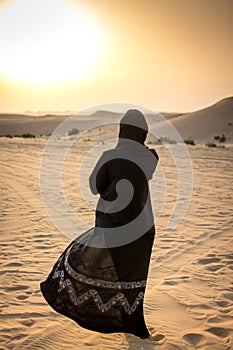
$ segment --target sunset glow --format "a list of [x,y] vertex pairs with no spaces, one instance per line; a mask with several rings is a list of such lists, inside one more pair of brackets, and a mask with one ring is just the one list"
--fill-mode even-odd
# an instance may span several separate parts
[[59,0],[17,0],[6,2],[5,6],[0,7],[0,40],[1,44],[0,67],[0,72],[3,76],[19,83],[28,83],[34,85],[48,85],[65,82],[85,79],[99,69],[102,57],[106,48],[105,45],[103,31],[93,16],[82,8],[71,1]]
[[0,112],[48,111],[80,111],[95,105],[110,103],[129,103],[143,106],[155,111],[188,112],[203,108],[233,94],[233,81],[232,68],[233,54],[232,43],[233,21],[233,1],[225,0],[218,1],[208,0],[201,1],[191,0],[148,0],[142,1],[124,0],[0,0]]

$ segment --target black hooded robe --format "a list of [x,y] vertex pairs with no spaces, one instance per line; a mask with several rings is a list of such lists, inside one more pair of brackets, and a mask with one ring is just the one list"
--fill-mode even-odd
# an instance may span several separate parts
[[[116,148],[103,153],[90,178],[90,186],[93,193],[101,195],[96,211],[95,227],[84,233],[72,242],[61,255],[46,280],[41,283],[41,290],[44,297],[53,309],[77,322],[82,327],[103,333],[124,332],[133,334],[142,338],[147,338],[149,333],[144,320],[143,303],[151,252],[155,234],[148,184],[157,165],[158,157],[156,152],[145,147],[144,143],[147,131],[137,127],[121,122],[120,129],[119,142]],[[126,179],[133,185],[133,193],[125,207],[119,209],[116,200],[118,196],[117,185],[120,181]],[[123,193],[127,193],[127,187],[123,187]],[[121,227],[126,227],[126,231],[121,231]],[[123,199],[127,200],[127,195]]]

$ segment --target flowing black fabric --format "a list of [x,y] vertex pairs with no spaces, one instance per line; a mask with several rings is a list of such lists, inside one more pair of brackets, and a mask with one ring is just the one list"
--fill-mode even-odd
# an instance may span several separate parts
[[[119,143],[115,149],[105,152],[97,164],[90,178],[90,186],[93,193],[101,195],[96,211],[95,227],[84,233],[69,245],[55,264],[51,272],[45,281],[41,283],[41,290],[45,298],[54,310],[74,320],[81,326],[91,330],[104,333],[121,332],[130,333],[145,339],[149,334],[144,320],[143,303],[150,259],[155,233],[148,183],[152,176],[157,164],[158,156],[154,150],[148,150],[144,145],[146,133],[144,125],[134,126],[127,124],[125,120],[120,126]],[[134,191],[130,202],[124,207],[119,209],[117,184],[122,180],[126,180],[131,183]],[[121,231],[121,227],[127,227],[127,231]],[[127,187],[122,191],[127,193]],[[142,119],[141,113],[138,119]],[[113,234],[109,232],[114,229]],[[135,233],[140,230],[140,234]]]

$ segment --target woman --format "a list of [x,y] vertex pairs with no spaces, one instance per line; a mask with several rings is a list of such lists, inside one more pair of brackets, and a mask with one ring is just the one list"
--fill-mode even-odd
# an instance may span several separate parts
[[58,312],[74,320],[81,326],[88,329],[104,333],[121,332],[131,333],[142,338],[150,337],[144,320],[143,309],[143,302],[150,258],[155,232],[148,183],[152,176],[158,161],[158,154],[153,150],[149,150],[144,144],[148,131],[148,127],[144,116],[139,110],[129,110],[120,121],[119,141],[116,148],[103,153],[89,179],[92,192],[100,195],[96,211],[95,227],[79,237],[68,246],[54,266],[46,281],[41,283],[41,290],[48,303]]

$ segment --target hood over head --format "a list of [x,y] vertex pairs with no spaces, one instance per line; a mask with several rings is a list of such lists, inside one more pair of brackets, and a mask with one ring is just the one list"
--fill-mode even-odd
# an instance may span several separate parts
[[148,131],[148,126],[145,117],[141,111],[134,109],[130,109],[125,113],[120,122],[119,141],[121,141],[121,139],[129,139],[137,142],[141,144],[144,144]]

